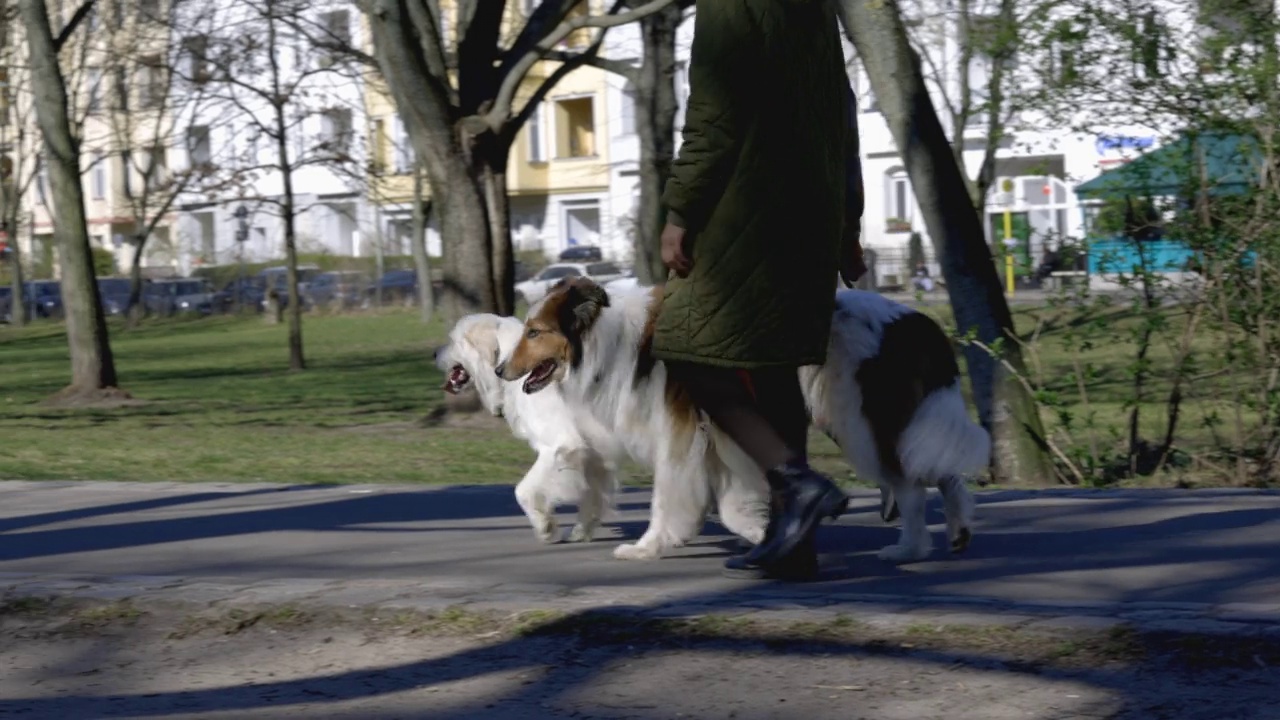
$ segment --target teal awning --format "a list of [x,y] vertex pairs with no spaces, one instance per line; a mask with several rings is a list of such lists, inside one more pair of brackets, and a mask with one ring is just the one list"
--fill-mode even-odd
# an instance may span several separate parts
[[1243,134],[1204,133],[1193,136],[1187,136],[1145,154],[1130,162],[1106,172],[1076,187],[1075,191],[1081,198],[1106,199],[1126,196],[1153,197],[1187,195],[1200,186],[1201,170],[1197,158],[1201,159],[1210,195],[1230,195],[1243,192],[1247,187],[1256,183],[1262,157],[1255,138]]

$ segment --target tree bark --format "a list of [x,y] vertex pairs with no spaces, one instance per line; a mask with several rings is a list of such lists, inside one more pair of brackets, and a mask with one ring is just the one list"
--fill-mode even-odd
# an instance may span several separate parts
[[677,3],[639,21],[644,50],[641,65],[634,70],[633,80],[636,104],[636,132],[639,143],[639,205],[636,219],[634,265],[637,279],[643,284],[651,285],[666,281],[667,271],[661,259],[659,240],[664,219],[661,196],[669,175],[675,152],[675,118],[678,107],[675,83],[677,31],[683,18],[683,3]]
[[133,256],[130,263],[130,292],[126,308],[127,327],[134,327],[145,317],[147,310],[142,295],[142,276],[141,265],[145,238],[135,236],[135,241]]
[[435,309],[434,288],[432,282],[429,256],[426,244],[429,216],[431,208],[430,201],[425,199],[425,189],[422,168],[415,163],[414,170],[413,197],[413,227],[410,245],[419,282],[419,298],[422,323],[431,323]]
[[25,298],[24,277],[21,248],[18,240],[21,209],[17,197],[10,197],[17,194],[4,189],[5,197],[3,205],[5,210],[4,223],[8,233],[7,239],[10,250],[9,260],[11,285],[11,297],[10,324],[16,327],[24,326],[29,320],[28,307]]
[[[903,160],[942,269],[955,319],[961,333],[976,332],[977,338],[987,344],[1001,343],[1005,359],[1018,370],[1022,363],[1019,347],[1008,338],[1014,335],[1013,321],[962,169],[956,164],[921,71],[920,61],[911,48],[897,5],[890,0],[839,0],[845,26],[866,69],[870,81]],[[993,434],[993,478],[1000,483],[1044,483],[1053,477],[1037,407],[1020,385],[984,350],[969,345],[964,354],[981,423]]]
[[72,369],[72,382],[64,393],[68,395],[91,395],[118,384],[104,315],[96,285],[79,166],[79,143],[72,131],[68,113],[67,92],[50,23],[45,0],[21,0],[20,9],[30,53],[33,96],[37,119],[43,138],[50,175],[52,210],[58,221],[53,229],[60,251],[61,283]]
[[296,234],[296,218],[291,161],[289,155],[286,110],[287,97],[281,92],[280,71],[276,58],[276,52],[279,46],[277,30],[277,17],[268,17],[267,26],[274,99],[273,105],[278,166],[281,172],[283,196],[281,206],[285,232],[286,274],[288,305],[288,341],[290,370],[299,371],[307,368],[303,351],[301,298],[298,289]]
[[514,268],[515,257],[510,227],[509,201],[507,191],[507,168],[510,146],[492,134],[488,134],[481,139],[471,162],[480,164],[477,170],[485,201],[485,212],[489,222],[492,281],[495,294],[495,312],[500,315],[513,315],[515,311]]

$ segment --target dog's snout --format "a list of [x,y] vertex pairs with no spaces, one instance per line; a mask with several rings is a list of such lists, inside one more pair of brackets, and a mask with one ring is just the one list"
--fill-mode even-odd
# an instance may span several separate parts
[[503,378],[505,374],[505,363],[499,363],[495,368],[495,373],[499,378]]

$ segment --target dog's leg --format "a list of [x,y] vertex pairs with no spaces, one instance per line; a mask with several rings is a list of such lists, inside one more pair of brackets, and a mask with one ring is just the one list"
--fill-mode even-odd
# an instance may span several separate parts
[[550,544],[558,541],[558,526],[551,508],[548,505],[546,493],[547,484],[554,481],[553,475],[557,471],[555,453],[547,452],[540,452],[533,465],[515,489],[516,500],[532,524],[536,536],[540,542]]
[[943,498],[950,552],[959,553],[965,551],[972,540],[972,526],[975,507],[975,502],[964,479],[958,476],[948,476],[937,484]]
[[882,548],[878,555],[883,560],[895,563],[907,563],[926,559],[932,552],[932,540],[925,517],[927,494],[927,490],[915,481],[899,481],[894,484],[894,495],[901,510],[902,526],[898,543]]
[[728,530],[750,545],[758,544],[763,540],[769,519],[769,509],[770,495],[768,486],[763,477],[754,467],[750,473],[744,474],[724,470],[723,486],[718,502],[719,521]]
[[[658,463],[655,469],[649,526],[638,542],[619,545],[614,551],[614,558],[629,560],[656,560],[669,549],[681,546],[696,536],[701,527],[709,499],[708,486],[702,463],[679,462],[669,459]],[[659,456],[670,458],[670,454],[664,453]]]
[[584,461],[583,472],[586,482],[586,489],[579,502],[578,521],[568,536],[568,542],[591,542],[607,507],[612,504],[612,494],[615,481],[612,470],[603,458],[596,451],[588,450],[583,453]]

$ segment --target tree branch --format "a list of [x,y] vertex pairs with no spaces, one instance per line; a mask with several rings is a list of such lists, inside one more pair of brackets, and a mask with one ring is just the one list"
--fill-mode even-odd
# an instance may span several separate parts
[[515,94],[533,65],[554,49],[556,45],[577,30],[590,27],[600,29],[595,43],[600,43],[607,29],[643,19],[658,12],[672,4],[676,0],[652,0],[637,8],[623,13],[616,12],[624,0],[618,0],[609,14],[597,16],[586,16],[562,22],[515,62],[503,78],[492,107],[487,114],[476,118],[493,132],[498,132],[510,117]]
[[63,47],[80,24],[88,15],[93,9],[94,4],[96,0],[86,0],[76,11],[54,40],[54,46],[55,52],[60,52]]
[[[639,74],[639,66],[629,62],[599,57],[598,55],[586,58],[581,64],[595,67],[620,76],[632,82],[637,82]],[[563,51],[552,51],[546,55],[544,59],[564,63],[572,62],[576,59],[584,57],[585,53],[575,53]]]

